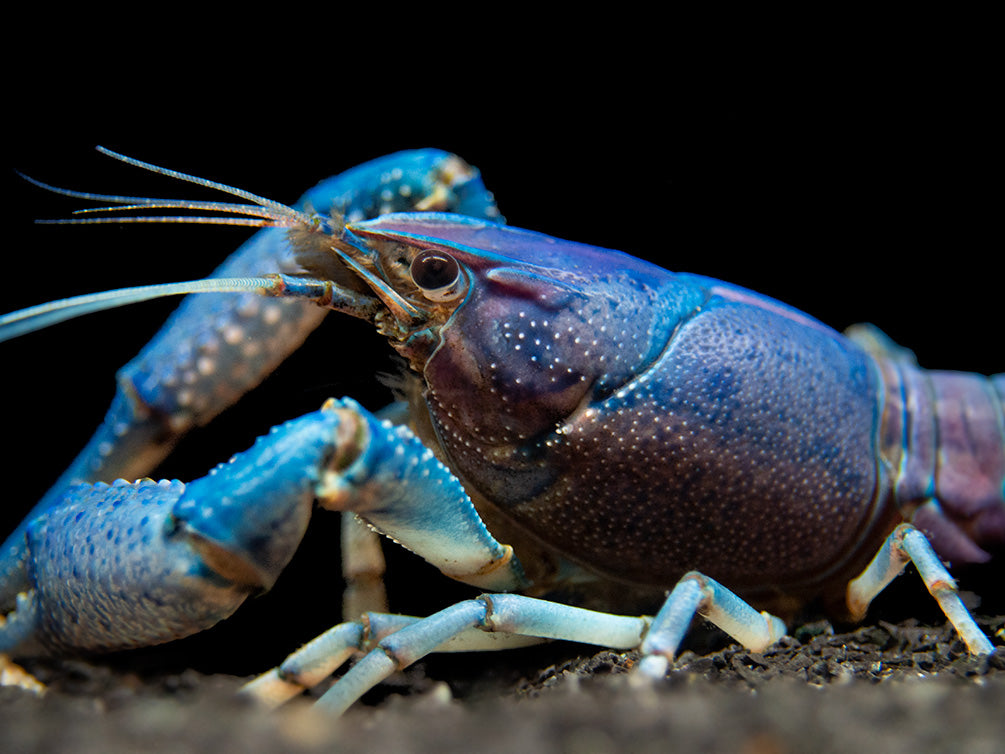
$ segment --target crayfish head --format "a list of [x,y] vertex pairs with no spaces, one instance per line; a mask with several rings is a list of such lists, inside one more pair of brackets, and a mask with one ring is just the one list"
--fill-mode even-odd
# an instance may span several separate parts
[[396,294],[423,315],[413,320],[389,306],[387,315],[400,330],[388,332],[395,347],[424,381],[423,406],[412,404],[417,416],[428,413],[435,434],[451,464],[489,500],[503,503],[525,499],[552,484],[557,465],[547,460],[563,442],[562,432],[570,422],[644,374],[665,348],[675,324],[700,300],[700,294],[674,287],[670,274],[622,253],[556,239],[539,234],[454,214],[393,214],[348,226],[369,263]]
[[[456,250],[434,238],[421,238],[387,233],[382,227],[366,222],[344,225],[340,216],[335,216],[320,229],[302,228],[291,235],[297,261],[313,277],[333,281],[339,295],[338,310],[370,321],[409,362],[413,369],[419,372],[439,342],[439,332],[465,300],[471,288],[471,272],[460,260]],[[357,306],[345,292],[360,294]],[[392,218],[427,217],[424,215],[387,215]]]

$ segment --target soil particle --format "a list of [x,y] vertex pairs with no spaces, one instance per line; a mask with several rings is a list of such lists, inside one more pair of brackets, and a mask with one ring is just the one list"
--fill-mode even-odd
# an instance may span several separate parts
[[[0,751],[124,752],[142,749],[163,752],[379,751],[586,752],[693,750],[758,753],[875,751],[915,753],[933,751],[999,752],[1005,744],[1005,646],[986,658],[972,658],[946,626],[928,627],[910,621],[866,626],[838,634],[825,622],[805,626],[763,654],[731,645],[709,652],[683,651],[664,684],[640,683],[629,671],[637,658],[633,653],[576,654],[583,648],[563,644],[508,653],[430,657],[393,678],[335,722],[314,712],[308,696],[269,714],[235,694],[244,679],[229,675],[137,669],[124,656],[112,662],[35,661],[27,667],[50,688],[43,698],[11,688],[0,689]],[[1001,636],[1005,617],[978,619],[988,634]]]

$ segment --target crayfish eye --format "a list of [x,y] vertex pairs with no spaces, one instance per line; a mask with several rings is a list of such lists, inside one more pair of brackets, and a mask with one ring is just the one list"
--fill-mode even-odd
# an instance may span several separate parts
[[426,250],[417,255],[411,263],[410,272],[413,281],[422,291],[426,298],[436,301],[449,301],[455,299],[463,293],[463,288],[460,284],[461,280],[460,267],[456,260],[448,254],[433,250]]

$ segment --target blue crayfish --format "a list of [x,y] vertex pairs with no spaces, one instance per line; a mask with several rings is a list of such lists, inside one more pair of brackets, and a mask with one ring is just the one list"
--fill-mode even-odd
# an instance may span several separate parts
[[[248,685],[247,693],[277,704],[326,678],[351,656],[366,653],[319,703],[340,712],[389,674],[430,652],[513,647],[552,637],[641,651],[640,674],[662,678],[696,612],[751,648],[763,649],[785,634],[783,621],[747,603],[785,615],[814,598],[841,616],[860,619],[871,601],[911,560],[972,653],[994,649],[965,609],[941,561],[980,562],[1005,541],[1005,377],[925,371],[875,329],[861,326],[845,337],[796,309],[738,286],[692,274],[672,273],[628,255],[505,226],[477,172],[452,154],[425,150],[390,155],[322,182],[293,209],[242,191],[113,155],[156,172],[236,194],[249,205],[63,193],[144,210],[172,207],[224,214],[186,219],[91,216],[69,222],[182,221],[265,226],[206,281],[113,292],[35,307],[0,318],[0,337],[11,337],[84,312],[163,295],[193,292],[146,350],[119,372],[119,392],[97,436],[0,550],[0,652],[95,652],[160,643],[203,630],[235,611],[248,595],[271,586],[297,549],[315,505],[342,512],[347,620]],[[247,451],[194,482],[121,481],[147,475],[189,428],[206,423],[262,379],[303,340],[330,308],[371,322],[408,364],[393,384],[400,400],[376,416],[347,398],[276,428]],[[422,619],[387,613],[381,582],[383,562],[375,531],[388,536],[454,578],[490,592]],[[653,619],[595,612],[660,608]],[[546,599],[559,593],[576,607]]]

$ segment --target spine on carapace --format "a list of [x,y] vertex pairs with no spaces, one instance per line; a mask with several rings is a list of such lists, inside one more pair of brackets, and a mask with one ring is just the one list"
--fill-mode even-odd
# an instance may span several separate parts
[[955,563],[984,562],[990,558],[988,550],[1005,549],[1005,373],[991,377],[972,373],[923,370],[904,357],[877,358],[886,385],[880,439],[881,455],[891,474],[894,498],[907,519],[924,531],[941,557]]

